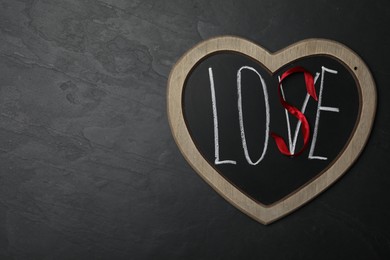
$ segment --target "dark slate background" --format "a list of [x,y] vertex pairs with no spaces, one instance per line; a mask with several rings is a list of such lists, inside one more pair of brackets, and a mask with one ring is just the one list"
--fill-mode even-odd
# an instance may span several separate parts
[[[390,259],[390,176],[388,164],[390,157],[390,85],[390,3],[386,1],[339,1],[335,0],[305,1],[229,1],[79,0],[0,0],[0,259]],[[317,37],[333,39],[347,45],[359,54],[370,67],[377,84],[378,108],[376,120],[370,140],[359,160],[343,178],[311,203],[285,218],[269,226],[259,224],[237,210],[218,195],[191,169],[180,154],[171,136],[166,113],[166,83],[170,70],[179,57],[194,44],[214,36],[227,34],[242,36],[274,51],[306,38]]]

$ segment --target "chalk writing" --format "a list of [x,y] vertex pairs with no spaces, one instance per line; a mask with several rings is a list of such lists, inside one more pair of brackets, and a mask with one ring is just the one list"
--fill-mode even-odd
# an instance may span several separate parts
[[[247,163],[254,166],[260,163],[265,157],[267,152],[269,139],[271,112],[270,111],[269,100],[266,82],[261,75],[255,68],[248,66],[242,66],[237,71],[237,100],[238,118],[242,147]],[[259,84],[262,89],[265,107],[265,129],[264,133],[265,137],[261,156],[257,160],[253,160],[250,155],[248,148],[245,130],[243,109],[242,88],[242,71],[247,70],[256,74],[259,80]],[[314,129],[309,152],[308,159],[327,160],[327,157],[314,155],[318,134],[321,111],[334,112],[339,112],[339,108],[324,106],[322,105],[325,80],[325,73],[337,74],[337,71],[321,66],[321,73],[317,72],[314,79],[314,84],[316,84],[321,75],[321,80],[319,88],[319,95],[316,113]],[[213,118],[214,142],[214,147],[215,165],[224,164],[237,164],[236,160],[220,160],[220,146],[218,122],[217,100],[216,96],[214,79],[212,66],[208,68],[209,77],[211,98]],[[285,108],[285,114],[287,125],[287,131],[289,143],[289,149],[291,153],[295,152],[298,135],[301,125],[301,121],[298,121],[294,132],[294,136],[292,136],[289,114]],[[306,110],[310,95],[306,94],[305,99],[302,105],[301,112],[304,114]],[[285,100],[285,94],[281,83],[281,93],[284,100]],[[279,81],[280,83],[280,77],[278,77]]]

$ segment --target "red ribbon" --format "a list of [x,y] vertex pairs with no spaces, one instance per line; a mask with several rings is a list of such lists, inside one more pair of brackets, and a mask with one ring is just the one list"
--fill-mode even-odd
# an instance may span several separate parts
[[310,136],[310,127],[308,122],[304,114],[300,110],[286,102],[283,97],[281,93],[281,84],[284,79],[293,74],[298,73],[304,73],[305,82],[306,86],[307,93],[314,99],[318,101],[314,85],[314,79],[312,74],[302,67],[297,66],[287,70],[287,71],[282,74],[278,87],[279,98],[281,103],[286,110],[300,121],[302,126],[302,131],[304,142],[303,146],[299,152],[292,154],[287,147],[286,143],[282,137],[273,132],[272,131],[271,135],[274,139],[279,150],[283,154],[289,156],[297,156],[301,154],[306,148],[308,144]]

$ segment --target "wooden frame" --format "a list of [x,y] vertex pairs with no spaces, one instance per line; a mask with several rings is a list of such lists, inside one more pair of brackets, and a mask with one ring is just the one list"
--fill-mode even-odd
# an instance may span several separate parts
[[[168,81],[167,106],[170,126],[175,140],[184,157],[203,179],[228,201],[244,213],[263,224],[268,224],[280,218],[305,204],[323,191],[344,174],[347,169],[352,165],[359,155],[367,142],[375,116],[376,104],[376,90],[374,81],[369,70],[360,57],[344,45],[333,41],[321,39],[308,39],[297,43],[275,53],[271,53],[259,46],[249,41],[240,38],[229,36],[215,38],[202,42],[187,52],[177,63],[172,70]],[[194,143],[187,128],[183,115],[182,96],[186,78],[196,64],[207,56],[220,51],[232,51],[241,53],[255,59],[266,67],[273,73],[286,64],[304,57],[316,55],[326,55],[337,58],[348,68],[355,78],[361,95],[360,105],[361,110],[355,130],[348,144],[335,161],[320,175],[293,193],[281,200],[271,205],[263,205],[245,195],[217,172],[200,153]]]

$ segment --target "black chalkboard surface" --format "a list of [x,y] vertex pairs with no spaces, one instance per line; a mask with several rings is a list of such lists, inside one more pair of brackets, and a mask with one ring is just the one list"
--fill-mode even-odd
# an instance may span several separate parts
[[[350,70],[340,61],[333,57],[322,55],[307,57],[292,62],[281,68],[273,75],[259,63],[246,55],[230,51],[222,51],[210,55],[201,60],[192,70],[187,77],[182,95],[183,114],[188,129],[197,148],[210,164],[225,178],[244,193],[261,204],[270,205],[282,199],[307,183],[329,167],[342,151],[353,134],[360,111],[360,97],[358,84]],[[288,157],[281,154],[274,141],[269,135],[272,131],[279,134],[289,143],[289,134],[288,127],[290,127],[291,142],[293,143],[298,120],[286,113],[279,100],[278,93],[278,77],[286,70],[296,66],[302,66],[314,75],[316,91],[320,101],[309,98],[304,113],[310,125],[311,131],[310,143],[304,153],[296,157]],[[305,102],[306,92],[303,74],[296,74],[283,81],[282,87],[287,101],[301,110]],[[301,130],[298,130],[295,151],[299,151],[303,143]],[[217,158],[225,163],[215,164]],[[242,144],[245,139],[246,147]],[[241,91],[237,88],[241,84]],[[240,124],[240,112],[242,120]]]

